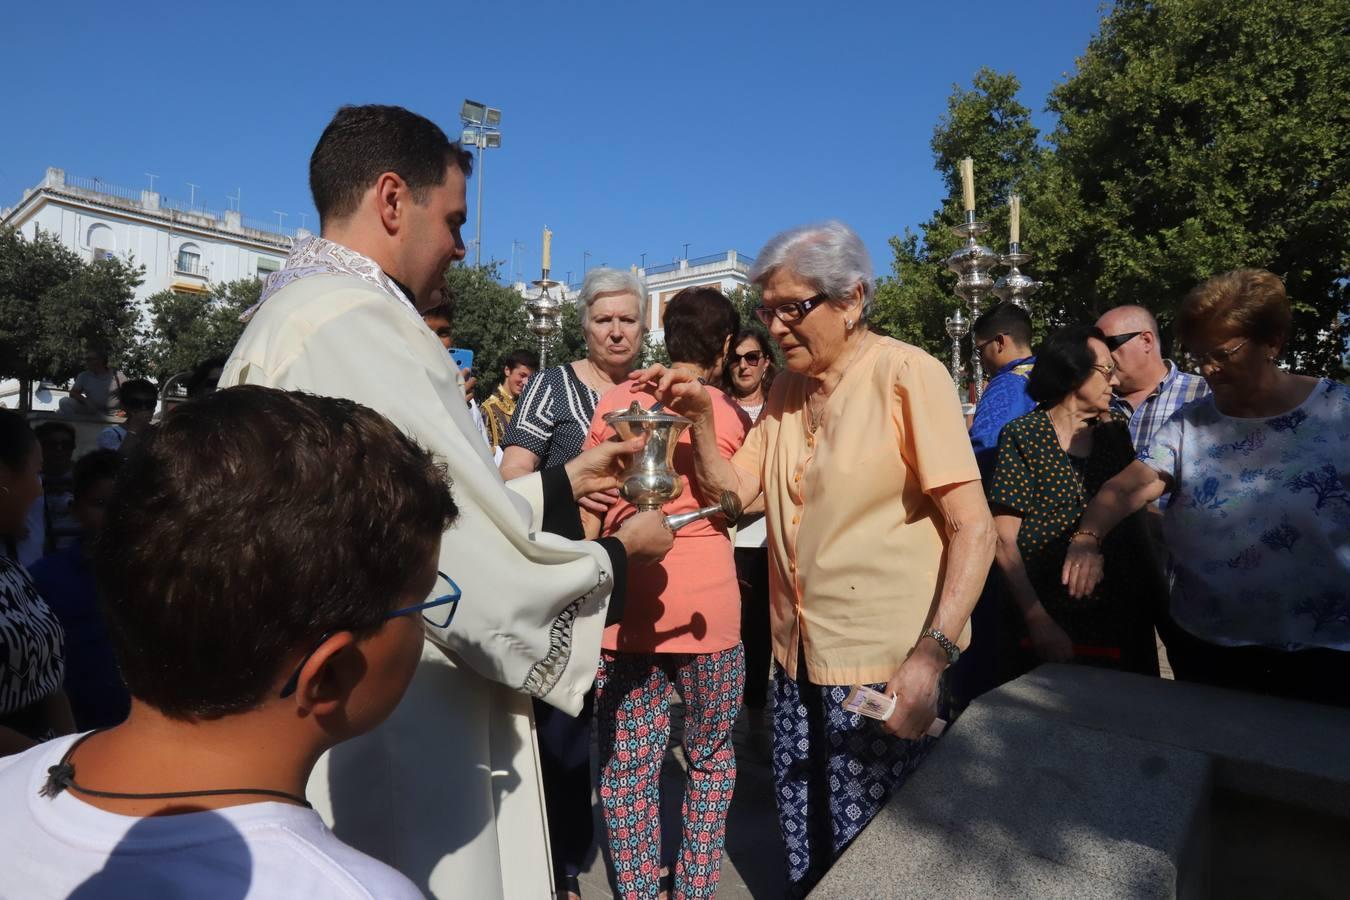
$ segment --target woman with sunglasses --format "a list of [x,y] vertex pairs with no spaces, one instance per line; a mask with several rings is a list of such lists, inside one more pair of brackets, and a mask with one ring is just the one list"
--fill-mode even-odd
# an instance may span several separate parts
[[[689,373],[655,366],[634,375],[634,392],[653,386],[663,402],[692,419],[695,475],[705,497],[732,489],[746,506],[764,494],[771,573],[771,626],[774,660],[774,777],[788,864],[788,895],[803,896],[916,768],[933,741],[927,736],[939,712],[946,666],[955,661],[993,556],[994,533],[956,392],[942,363],[915,347],[873,334],[865,327],[875,288],[870,259],[860,238],[841,222],[828,222],[789,230],[769,240],[750,272],[764,299],[755,312],[783,351],[786,369],[774,383],[759,419],[732,460],[718,453],[713,396]],[[880,722],[846,711],[842,706],[856,685],[896,697],[889,716]]]
[[[743,703],[749,715],[753,741],[764,757],[770,757],[764,714],[767,704],[770,663],[769,604],[769,574],[763,496],[747,509],[737,524],[734,555],[741,598],[741,632],[745,653],[746,676]],[[758,420],[774,378],[776,368],[770,352],[768,335],[759,328],[745,327],[739,331],[725,368],[725,381],[728,393],[746,415],[751,425]]]
[[1118,383],[1111,354],[1099,328],[1074,324],[1048,335],[1027,380],[1027,391],[1037,408],[1003,426],[988,494],[999,539],[997,560],[1020,620],[1000,630],[1008,639],[1000,654],[1003,680],[1025,673],[1042,661],[1083,663],[1154,675],[1159,672],[1148,599],[1162,594],[1141,518],[1136,516],[1105,545],[1108,578],[1088,596],[1072,600],[1059,579],[1066,552],[1075,535],[1081,534],[1080,516],[1102,485],[1130,464],[1135,454],[1124,418],[1111,413],[1113,389]]
[[769,347],[769,340],[766,333],[757,328],[745,327],[737,335],[733,352],[727,357],[724,379],[728,392],[747,415],[752,425],[757,420],[762,410],[775,373],[775,366]]
[[1172,496],[1163,515],[1163,535],[1171,558],[1170,626],[1163,635],[1176,678],[1350,706],[1350,388],[1332,381],[1286,372],[1276,364],[1293,324],[1291,306],[1281,279],[1266,270],[1244,269],[1219,275],[1193,289],[1182,302],[1177,321],[1180,336],[1214,393],[1175,413],[1124,472],[1106,484],[1086,511],[1063,565],[1062,578],[1073,597],[1088,595],[1103,578],[1102,544],[1125,518],[1168,491]]

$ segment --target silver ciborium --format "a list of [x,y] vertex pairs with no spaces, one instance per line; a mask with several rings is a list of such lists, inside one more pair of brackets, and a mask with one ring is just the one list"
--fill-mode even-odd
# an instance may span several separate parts
[[[646,444],[633,458],[622,477],[620,494],[640,511],[658,510],[666,503],[679,497],[683,491],[682,477],[673,469],[673,455],[680,436],[691,423],[690,419],[654,408],[645,409],[635,400],[627,410],[607,414],[604,418],[623,441],[646,436]],[[723,516],[730,525],[740,518],[742,507],[738,496],[732,491],[723,491],[718,503],[695,510],[665,517],[665,524],[673,532],[693,522],[716,516]]]
[[679,437],[691,423],[689,419],[668,412],[644,409],[635,400],[627,410],[607,414],[604,418],[623,441],[646,436],[645,446],[636,453],[622,477],[620,494],[640,511],[659,510],[663,504],[680,496],[683,489],[681,477],[673,470],[673,455]]

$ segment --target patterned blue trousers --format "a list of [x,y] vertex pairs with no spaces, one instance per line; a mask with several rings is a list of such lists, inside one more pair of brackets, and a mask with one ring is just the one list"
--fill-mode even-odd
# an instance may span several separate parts
[[[935,739],[908,741],[886,734],[879,721],[843,711],[842,704],[851,687],[814,685],[807,679],[804,662],[799,664],[799,678],[794,682],[776,662],[774,668],[774,751],[773,766],[780,824],[787,856],[788,896],[804,897],[924,758]],[[867,685],[881,691],[885,684]]]

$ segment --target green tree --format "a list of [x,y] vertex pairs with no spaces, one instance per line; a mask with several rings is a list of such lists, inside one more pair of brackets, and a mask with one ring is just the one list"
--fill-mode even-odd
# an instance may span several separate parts
[[528,318],[521,295],[497,280],[500,261],[495,261],[479,266],[460,264],[452,266],[446,274],[447,295],[454,307],[455,346],[473,350],[475,355],[474,368],[478,381],[474,391],[480,400],[489,397],[501,381],[499,362],[503,355],[515,349],[526,348],[538,351],[538,338],[528,331]]
[[84,351],[91,346],[102,347],[115,358],[134,338],[134,293],[144,271],[130,262],[114,258],[86,263],[51,235],[39,231],[31,241],[11,229],[0,229],[0,377],[13,377],[21,380],[20,403],[26,409],[31,401],[31,383],[42,378],[64,381],[81,370]]
[[1048,98],[1059,122],[1050,137],[1053,151],[1028,198],[1028,219],[1048,282],[1044,300],[1072,317],[1089,317],[1119,303],[1142,303],[1167,324],[1185,292],[1208,276],[1240,266],[1266,267],[1283,277],[1296,309],[1292,356],[1299,370],[1320,374],[1343,374],[1341,319],[1350,300],[1350,44],[1344,0],[1118,0],[1078,63],[1076,71]]
[[259,300],[262,282],[254,277],[236,281],[214,285],[208,295],[163,290],[148,298],[149,327],[141,336],[128,363],[128,369],[162,383],[174,375],[189,371],[202,361],[211,357],[228,355],[245,327],[239,316]]
[[946,270],[944,260],[961,242],[949,229],[964,221],[959,174],[959,160],[968,156],[974,160],[977,211],[993,230],[981,240],[996,251],[1005,249],[1008,220],[1007,198],[1032,181],[1043,155],[1029,109],[1016,98],[1021,87],[1015,76],[983,68],[975,75],[970,90],[956,85],[931,141],[936,169],[942,174],[948,192],[939,209],[915,231],[906,227],[902,236],[891,238],[893,257],[891,273],[878,281],[871,323],[874,329],[920,347],[945,360],[951,352],[944,319],[962,303],[954,294],[955,275]]

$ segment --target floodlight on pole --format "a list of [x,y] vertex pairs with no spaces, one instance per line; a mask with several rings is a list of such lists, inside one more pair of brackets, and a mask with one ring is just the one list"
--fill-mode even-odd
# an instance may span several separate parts
[[500,131],[501,111],[478,102],[466,99],[462,105],[460,115],[464,127],[461,138],[462,145],[477,147],[477,202],[475,234],[475,265],[481,265],[482,237],[481,233],[484,172],[484,150],[501,148],[501,136]]

